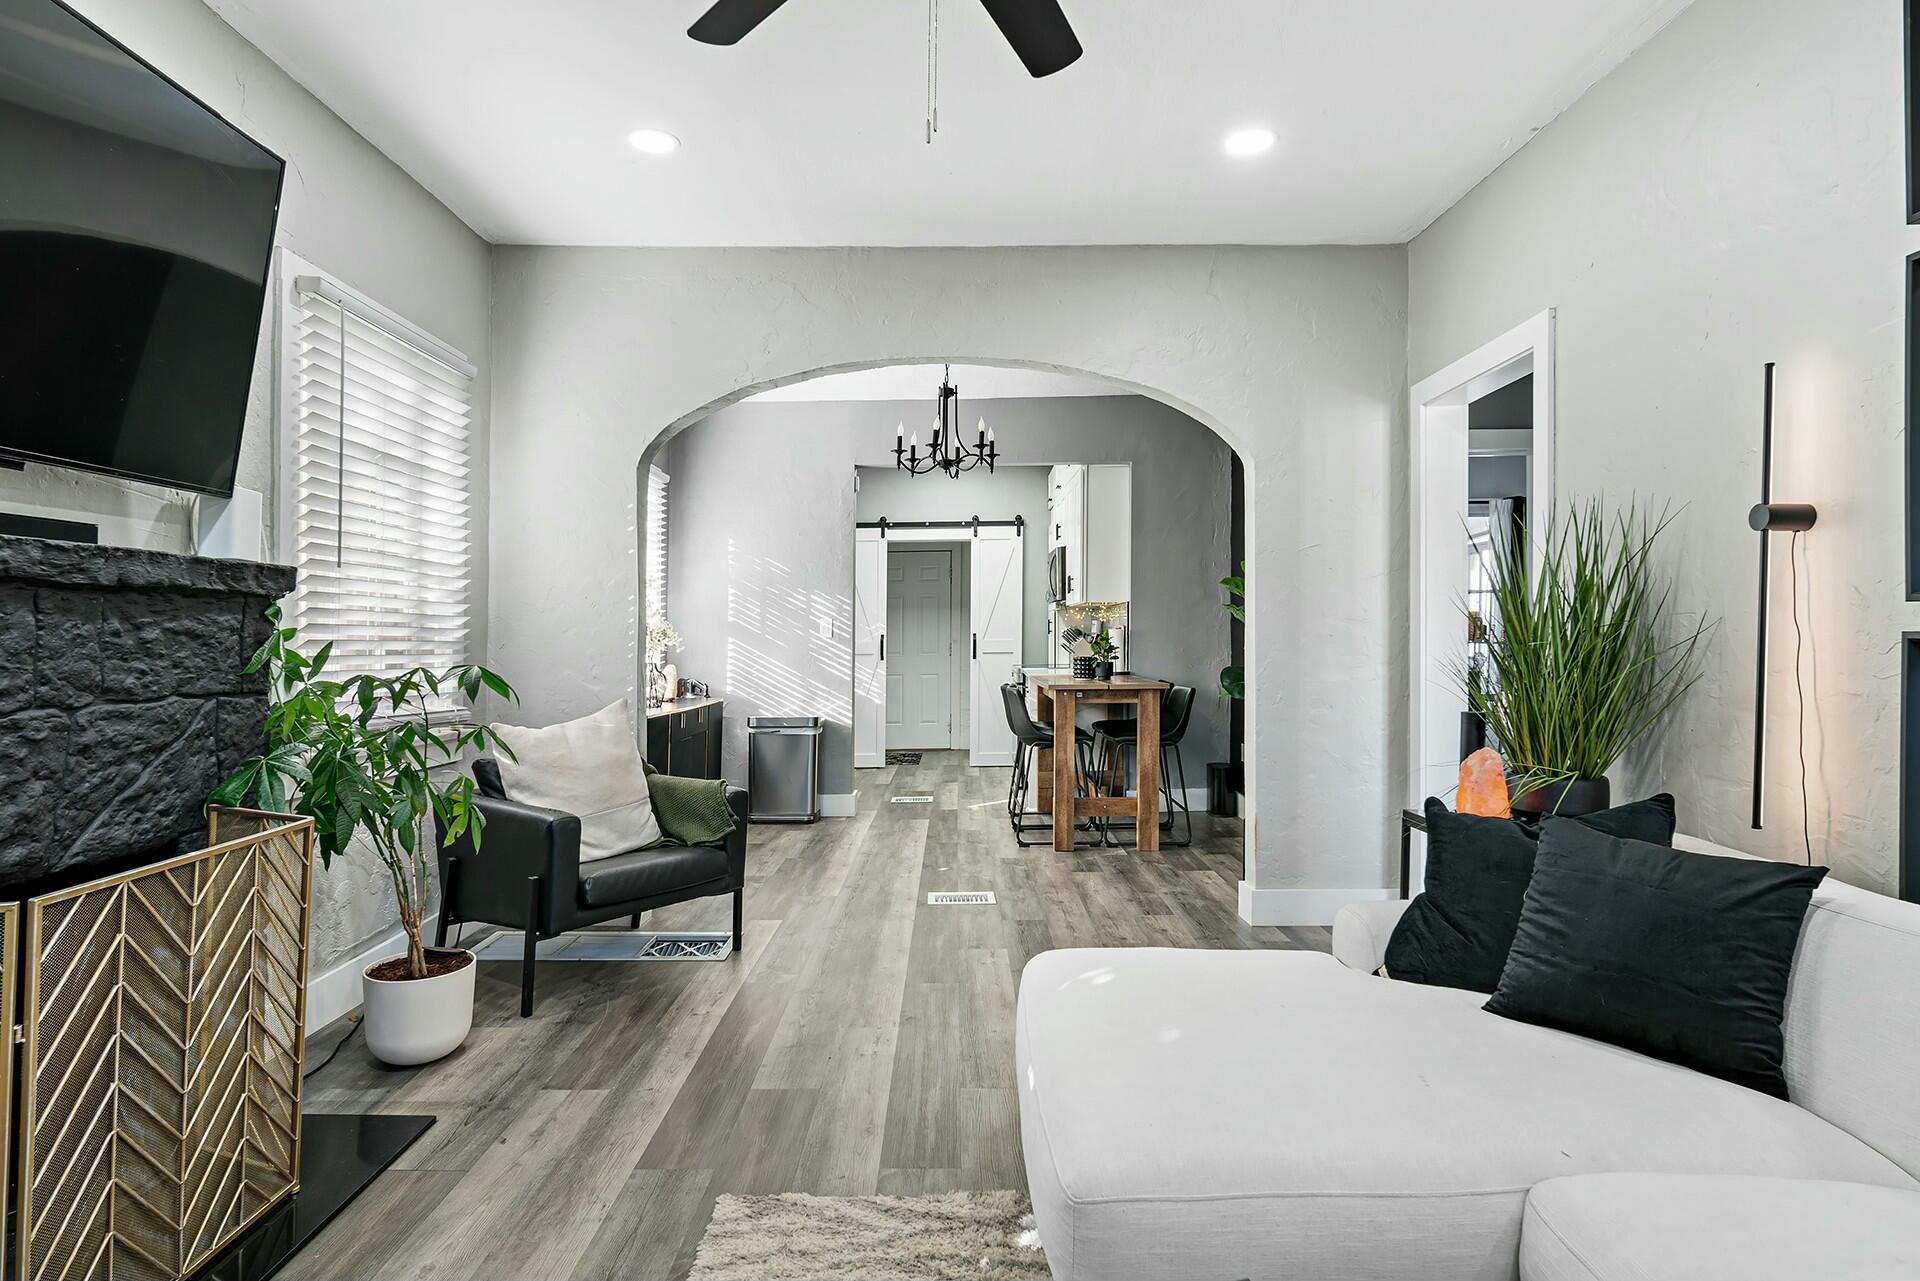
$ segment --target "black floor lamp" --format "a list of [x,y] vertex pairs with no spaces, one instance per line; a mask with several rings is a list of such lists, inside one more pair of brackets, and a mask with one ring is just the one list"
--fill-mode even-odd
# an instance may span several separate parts
[[1760,534],[1754,755],[1751,827],[1756,830],[1763,828],[1763,797],[1767,687],[1768,622],[1770,599],[1769,572],[1770,535],[1777,532],[1799,533],[1813,528],[1818,514],[1813,504],[1773,502],[1772,496],[1774,444],[1775,362],[1767,362],[1764,367],[1764,393],[1761,498],[1749,513],[1749,527]]

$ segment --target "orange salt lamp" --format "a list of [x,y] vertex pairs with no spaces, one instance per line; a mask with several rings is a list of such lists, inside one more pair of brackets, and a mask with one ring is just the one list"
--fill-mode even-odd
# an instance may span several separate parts
[[1496,818],[1511,818],[1511,808],[1503,760],[1493,748],[1483,747],[1467,757],[1461,764],[1456,800],[1456,812]]

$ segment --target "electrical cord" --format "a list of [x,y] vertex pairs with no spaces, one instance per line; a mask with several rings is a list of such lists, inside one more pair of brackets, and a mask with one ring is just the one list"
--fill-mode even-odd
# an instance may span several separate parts
[[1812,866],[1813,860],[1810,833],[1810,810],[1808,796],[1808,773],[1806,757],[1806,704],[1801,668],[1803,636],[1800,617],[1799,564],[1801,531],[1795,530],[1792,535],[1789,548],[1791,593],[1791,613],[1795,636],[1795,680],[1797,700],[1798,730],[1797,750],[1799,763],[1803,837],[1807,866]]
[[361,1016],[356,1013],[347,1016],[350,1025],[346,1033],[339,1039],[320,1064],[303,1072],[302,1081],[309,1079],[328,1066],[351,1039],[360,1025]]

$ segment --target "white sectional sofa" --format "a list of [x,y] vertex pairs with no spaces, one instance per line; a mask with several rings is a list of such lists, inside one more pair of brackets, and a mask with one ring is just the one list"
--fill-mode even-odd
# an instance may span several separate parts
[[[1062,950],[1035,956],[1021,979],[1016,1048],[1025,1162],[1041,1238],[1058,1281],[1193,1281],[1270,1278],[1291,1281],[1647,1281],[1819,1276],[1824,1281],[1906,1276],[1920,1226],[1920,908],[1830,882],[1816,893],[1796,958],[1785,1031],[1791,1103],[1609,1045],[1484,1013],[1483,994],[1398,983],[1372,975],[1402,903],[1347,908],[1335,926],[1335,955],[1136,949]],[[1829,1262],[1861,1257],[1882,1271],[1779,1272],[1782,1234]],[[1661,1258],[1718,1260],[1721,1270],[1647,1270],[1635,1247]],[[1803,1213],[1784,1214],[1798,1192]]]

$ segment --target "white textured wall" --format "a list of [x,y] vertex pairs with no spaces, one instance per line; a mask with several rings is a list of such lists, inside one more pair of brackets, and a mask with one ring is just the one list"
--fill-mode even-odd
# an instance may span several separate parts
[[[486,494],[490,267],[488,245],[401,170],[196,0],[75,0],[77,9],[288,162],[276,241],[467,352],[479,365],[476,493]],[[182,494],[165,489],[30,465],[24,473],[0,472],[0,507],[99,522],[104,541],[186,551],[190,527]],[[394,928],[391,889],[377,861],[359,857],[316,877],[311,966],[317,974]],[[270,316],[263,317],[237,483],[273,496],[274,407]],[[485,618],[486,540],[483,500],[475,546],[480,620]]]
[[1558,310],[1556,480],[1562,495],[1652,496],[1687,504],[1670,547],[1680,603],[1721,617],[1708,675],[1660,742],[1628,763],[1621,780],[1632,795],[1666,786],[1677,794],[1683,830],[1777,857],[1797,857],[1802,837],[1786,538],[1776,542],[1766,831],[1749,830],[1756,550],[1744,513],[1758,495],[1762,362],[1779,361],[1777,498],[1818,503],[1821,523],[1803,541],[1807,749],[1814,853],[1848,881],[1888,891],[1896,885],[1898,637],[1920,620],[1902,588],[1902,260],[1920,241],[1903,220],[1901,6],[1886,0],[1700,0],[1417,239],[1410,248],[1409,372],[1416,381],[1546,307]]
[[1251,632],[1257,913],[1325,920],[1350,891],[1389,884],[1403,687],[1404,575],[1404,250],[1383,247],[908,250],[622,250],[515,248],[495,251],[491,660],[521,688],[530,720],[579,715],[603,705],[632,684],[631,629],[639,575],[632,525],[637,463],[652,438],[748,391],[828,367],[935,359],[1048,364],[1097,374],[1175,404],[1222,434],[1248,462],[1250,547],[1257,575]]

